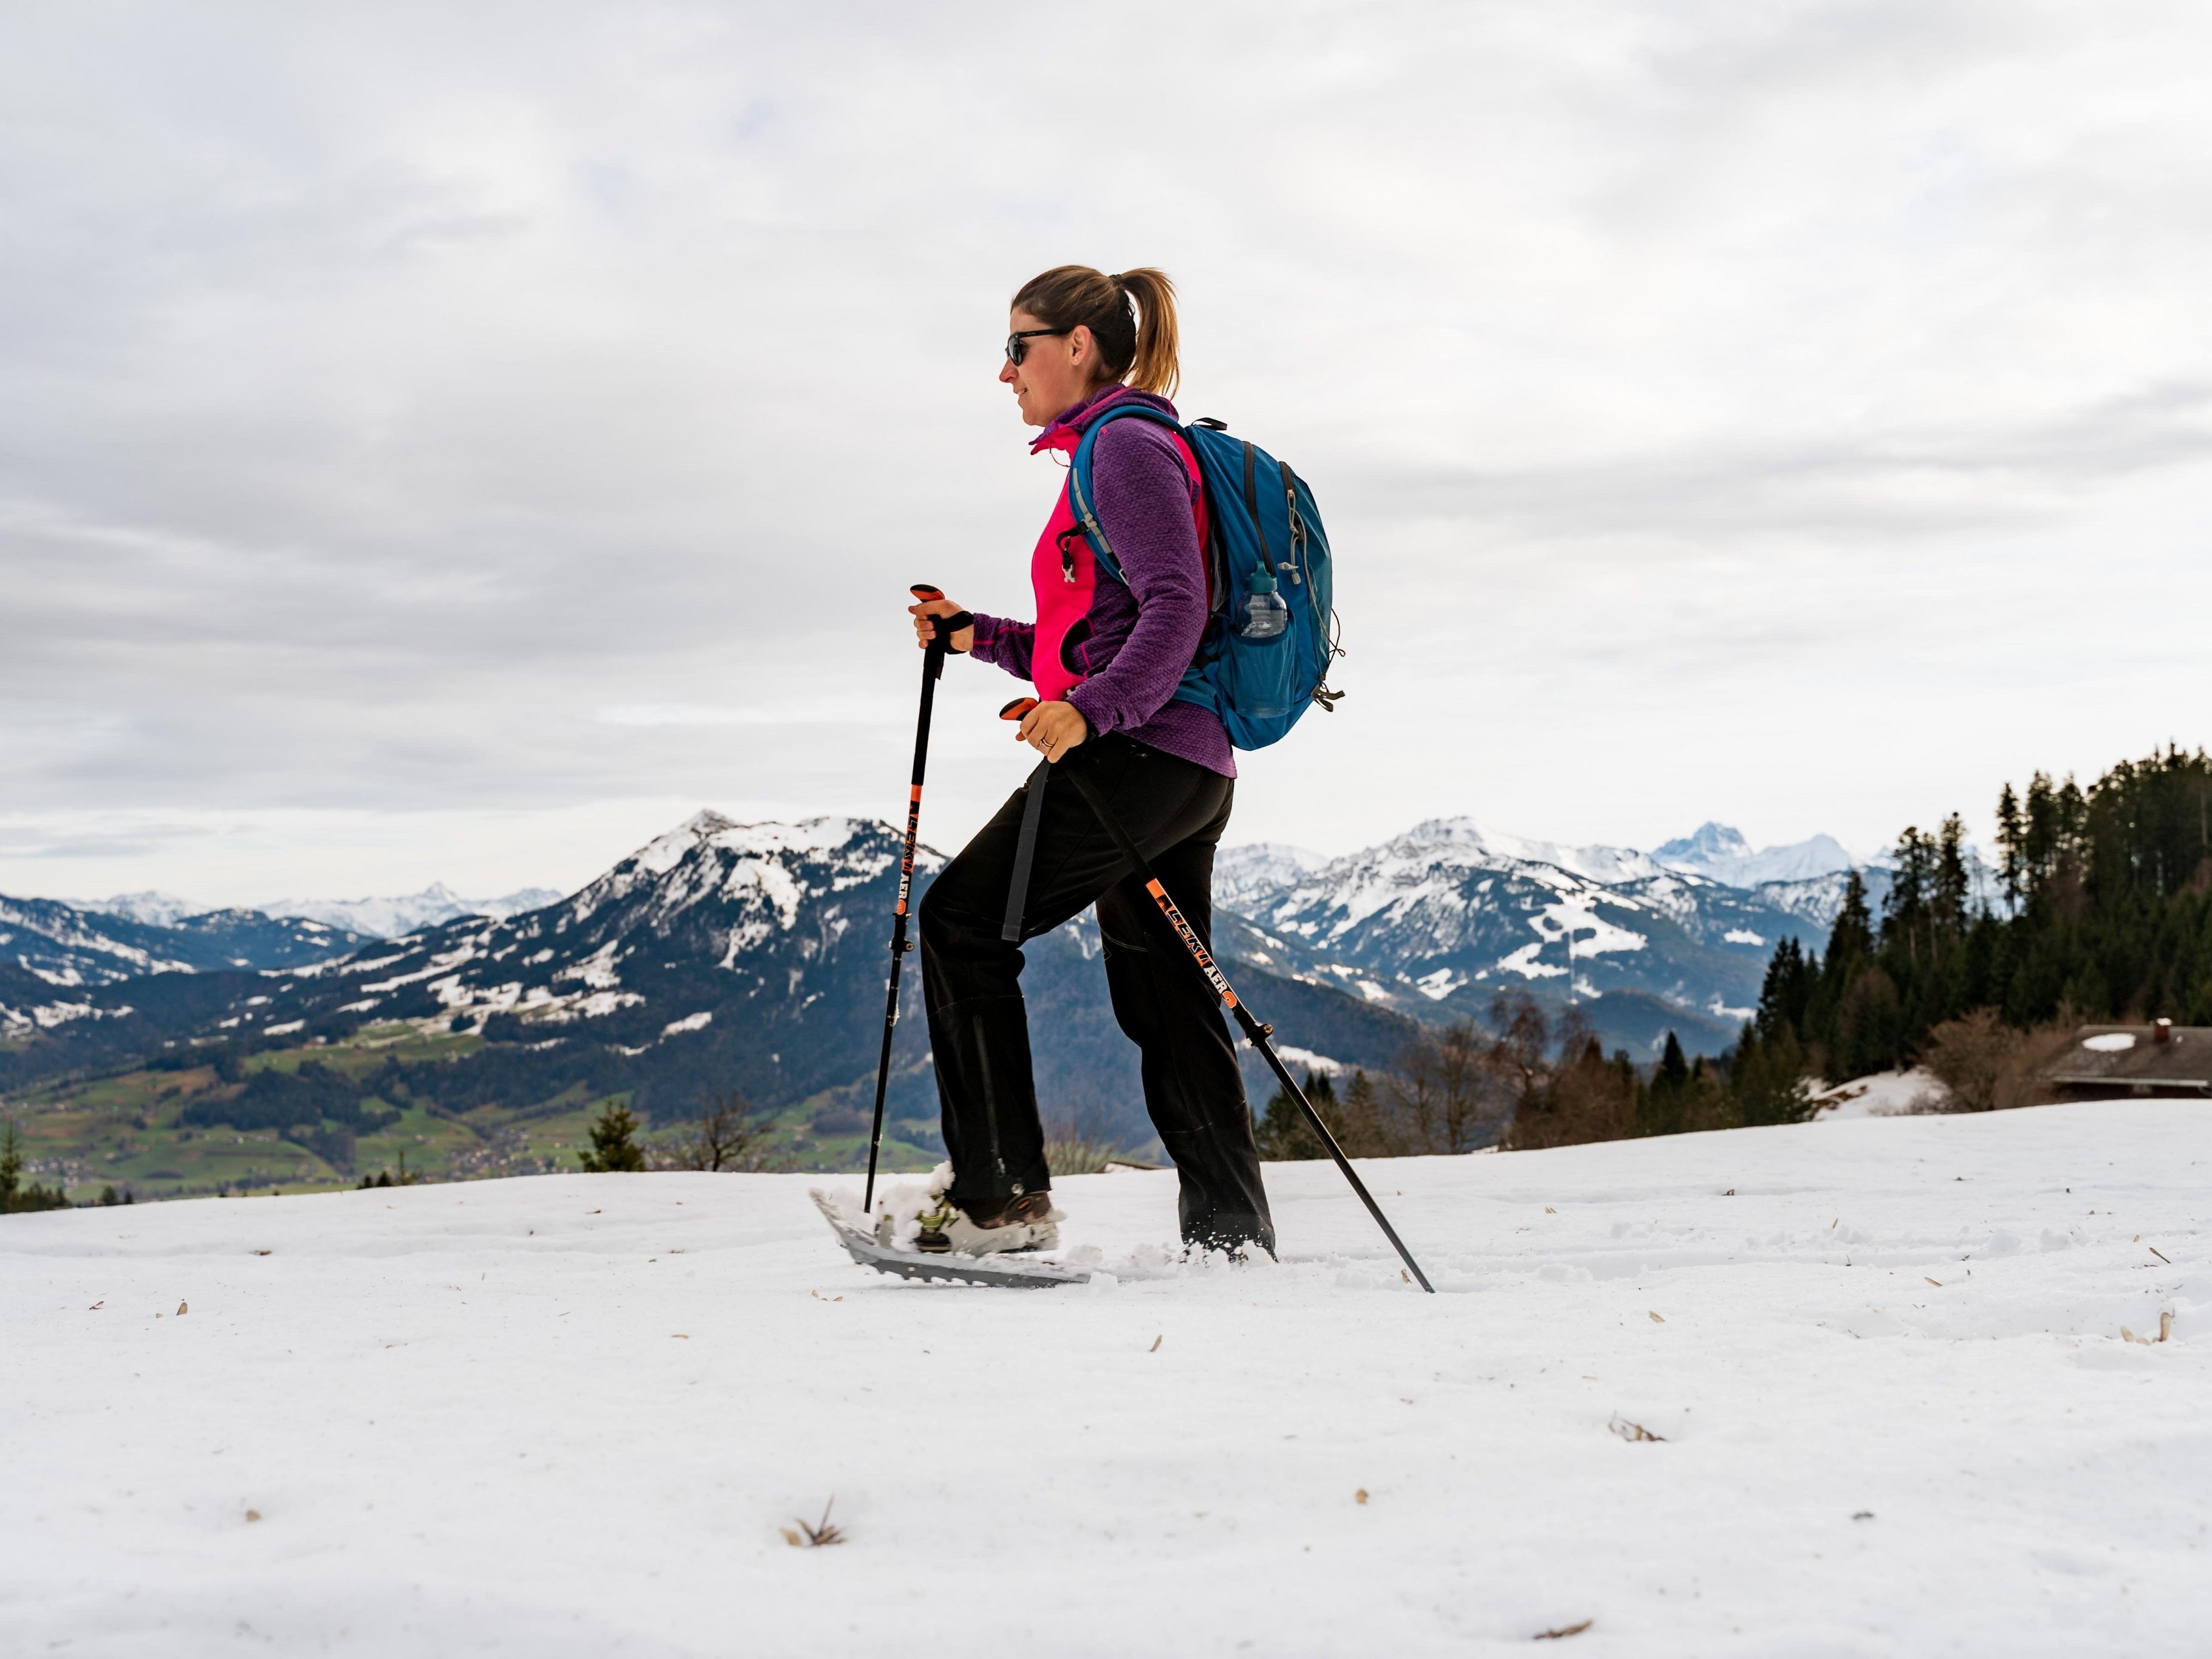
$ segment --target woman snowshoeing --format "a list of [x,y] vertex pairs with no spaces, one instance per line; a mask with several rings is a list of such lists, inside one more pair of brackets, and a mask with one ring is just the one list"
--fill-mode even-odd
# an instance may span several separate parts
[[[1091,510],[1122,579],[1099,568],[1075,520],[1066,482],[1031,558],[1035,621],[977,614],[951,645],[1034,682],[1039,702],[1021,722],[1018,737],[1055,764],[1082,746],[1086,778],[1135,841],[1203,942],[1209,944],[1212,860],[1231,812],[1236,766],[1221,719],[1172,695],[1197,651],[1208,617],[1204,495],[1197,462],[1179,434],[1151,419],[1121,418],[1105,427],[1093,448]],[[1083,794],[1066,787],[1045,789],[1018,933],[1023,940],[1047,933],[1095,903],[1113,1008],[1122,1030],[1139,1047],[1146,1107],[1180,1175],[1180,1221],[1185,1242],[1208,1248],[1274,1243],[1237,1056],[1213,991],[1134,876]],[[1052,1247],[1058,1238],[1032,1072],[1018,944],[1001,938],[1028,789],[1014,795],[933,883],[919,906],[921,967],[952,1184],[921,1218],[919,1249],[977,1254]],[[1073,451],[1090,425],[1120,402],[1143,398],[1172,416],[1178,343],[1172,283],[1156,269],[1109,275],[1065,265],[1037,276],[1013,297],[1001,381],[1012,390],[1037,450]],[[927,645],[933,617],[963,609],[948,597],[912,605],[919,642]]]

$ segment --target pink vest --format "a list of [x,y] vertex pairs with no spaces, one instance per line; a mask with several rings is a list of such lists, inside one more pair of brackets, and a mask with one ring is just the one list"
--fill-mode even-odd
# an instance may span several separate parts
[[[1032,554],[1032,582],[1037,615],[1032,651],[1032,681],[1042,701],[1060,701],[1088,675],[1070,667],[1063,653],[1079,656],[1087,631],[1087,621],[1098,576],[1094,555],[1074,516],[1068,480],[1064,479],[1055,507]],[[1207,525],[1200,473],[1194,456],[1180,434],[1169,433],[1192,486],[1194,519],[1200,550],[1206,546]],[[1071,428],[1060,428],[1037,442],[1036,448],[1073,452],[1083,434]],[[1074,651],[1067,651],[1070,634],[1077,634]]]

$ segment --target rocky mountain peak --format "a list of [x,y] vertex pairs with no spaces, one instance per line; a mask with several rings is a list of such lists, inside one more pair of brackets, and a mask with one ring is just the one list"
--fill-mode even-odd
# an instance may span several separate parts
[[1673,839],[1654,850],[1654,855],[1662,860],[1696,860],[1748,856],[1753,850],[1739,830],[1710,820],[1698,827],[1690,836]]

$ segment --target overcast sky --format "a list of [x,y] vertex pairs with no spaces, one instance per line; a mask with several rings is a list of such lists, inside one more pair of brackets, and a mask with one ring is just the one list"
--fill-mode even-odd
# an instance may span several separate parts
[[[1716,817],[1765,844],[1826,831],[1865,851],[1958,807],[1983,826],[1999,784],[2211,738],[2212,500],[2212,9],[2195,3],[1121,4],[1102,9],[977,5],[84,4],[11,7],[0,99],[0,892],[95,895],[155,885],[210,901],[580,883],[702,805],[746,817],[901,811],[916,679],[902,590],[929,579],[973,607],[1025,616],[1027,555],[1060,483],[994,378],[1012,289],[1053,263],[1164,266],[1185,292],[1185,415],[1214,414],[1291,460],[1314,484],[1338,556],[1346,701],[1246,764],[1231,836],[1345,851],[1442,813],[1527,835],[1648,847]],[[1016,684],[958,662],[946,677],[924,835],[956,847],[1024,770],[992,713]]]

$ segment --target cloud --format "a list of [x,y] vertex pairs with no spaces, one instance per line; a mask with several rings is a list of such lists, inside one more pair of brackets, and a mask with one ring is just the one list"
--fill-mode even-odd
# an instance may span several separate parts
[[2124,489],[2148,472],[2203,471],[2212,460],[2212,383],[2153,385],[2042,419],[1832,434],[1822,441],[1753,441],[1738,450],[1705,444],[1661,453],[1615,455],[1603,464],[1492,470],[1473,466],[1368,475],[1351,481],[1360,511],[1376,519],[1438,519],[1563,541],[1632,532],[1742,540],[1789,534],[1848,547],[1868,538],[1924,537],[2037,526],[2094,505],[2098,493]]
[[[2091,770],[2186,715],[2212,371],[2198,289],[2212,246],[2200,64],[2212,23],[2185,5],[1526,4],[1128,7],[1073,49],[1073,82],[1038,65],[1036,12],[1003,5],[51,8],[11,21],[0,175],[10,231],[0,258],[1,799],[58,825],[118,814],[439,815],[507,839],[451,848],[477,887],[544,878],[514,817],[654,799],[896,811],[915,696],[902,592],[916,579],[1014,614],[1051,489],[992,378],[1007,293],[1048,263],[1163,264],[1185,288],[1188,413],[1217,413],[1294,461],[1318,489],[1340,562],[1352,694],[1329,728],[1249,766],[1237,833],[1344,845],[1442,811],[1575,840],[1653,841],[1717,814],[1770,840],[1826,830],[1870,845],[2035,764]],[[962,664],[947,678],[931,809],[955,843],[1018,771],[987,715],[1004,691]],[[137,885],[235,875],[172,840]],[[1475,720],[1438,751],[1439,708]]]

